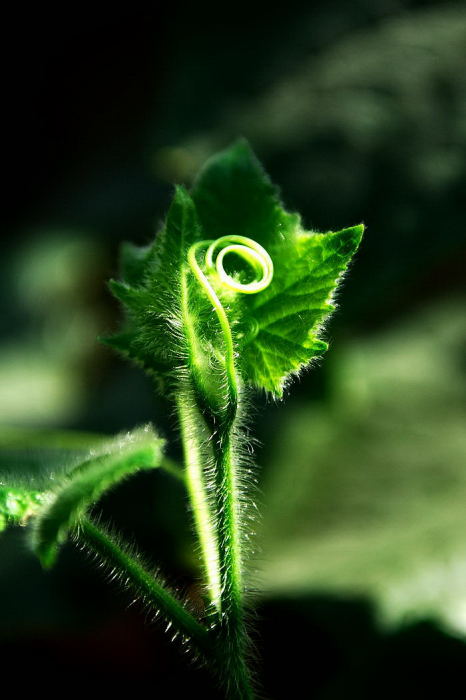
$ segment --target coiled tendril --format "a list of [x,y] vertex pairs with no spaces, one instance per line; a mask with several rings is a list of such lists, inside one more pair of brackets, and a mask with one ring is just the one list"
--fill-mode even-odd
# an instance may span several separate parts
[[[206,252],[205,261],[208,272],[216,271],[222,283],[232,290],[247,294],[253,294],[264,290],[272,282],[273,272],[273,263],[267,251],[260,245],[252,239],[242,236],[228,235],[211,242]],[[246,262],[250,264],[257,275],[258,279],[246,284],[242,284],[226,273],[223,265],[225,256],[234,252]],[[214,253],[219,250],[215,262],[214,261]]]
[[[252,239],[243,236],[229,235],[213,240],[207,240],[198,242],[192,245],[188,254],[188,260],[192,271],[207,294],[211,297],[209,288],[213,290],[197,261],[197,253],[199,249],[208,246],[205,255],[205,267],[208,274],[216,273],[222,284],[234,291],[247,294],[257,293],[267,288],[273,279],[273,263],[268,253],[262,246]],[[227,273],[224,267],[224,258],[230,253],[235,253],[252,267],[256,275],[256,280],[243,284]],[[214,261],[214,255],[219,248],[220,249]]]
[[[208,278],[199,265],[197,258],[198,251],[207,246],[204,261],[207,274],[215,275],[226,288],[239,293],[252,294],[258,293],[266,289],[272,281],[274,269],[272,260],[266,250],[254,240],[247,237],[234,235],[227,235],[214,240],[205,240],[193,244],[188,251],[188,263],[193,274],[209,298],[216,313],[224,336],[226,352],[225,361],[231,389],[237,390],[237,381],[234,363],[234,348],[231,330],[226,313],[217,295]],[[234,253],[251,266],[256,275],[255,279],[248,283],[242,283],[227,273],[224,267],[224,260],[226,256]]]

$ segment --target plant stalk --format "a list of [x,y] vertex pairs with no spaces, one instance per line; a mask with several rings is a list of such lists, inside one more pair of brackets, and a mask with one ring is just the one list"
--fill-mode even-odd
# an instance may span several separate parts
[[83,543],[90,551],[94,553],[131,588],[154,608],[156,612],[161,612],[174,630],[191,643],[202,656],[209,658],[212,653],[212,646],[208,630],[193,617],[178,599],[174,597],[172,593],[156,580],[152,574],[138,561],[115,542],[108,533],[87,518],[83,518],[77,529],[77,540]]
[[235,459],[233,424],[222,432],[218,439],[215,451],[218,481],[217,494],[217,518],[218,538],[222,545],[220,549],[220,560],[222,579],[222,612],[219,635],[224,655],[224,660],[229,692],[228,697],[232,700],[241,699],[248,700],[254,697],[251,685],[251,677],[246,661],[248,638],[244,618],[243,588],[242,579],[242,554],[240,524],[240,506]]
[[187,388],[185,392],[179,392],[177,398],[177,404],[186,471],[186,483],[192,507],[194,522],[199,542],[209,598],[217,613],[221,611],[221,580],[218,541],[216,535],[205,483],[205,450],[202,449],[203,433],[205,433],[205,425],[200,416],[191,392]]

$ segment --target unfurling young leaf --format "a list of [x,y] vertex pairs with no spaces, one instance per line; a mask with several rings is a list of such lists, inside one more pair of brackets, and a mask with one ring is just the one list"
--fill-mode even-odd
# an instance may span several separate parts
[[[231,277],[241,284],[248,285],[250,272],[241,257],[239,237],[253,241],[267,252],[273,265],[271,282],[258,294],[240,293],[213,278],[212,286],[224,306],[230,324],[242,379],[257,388],[281,397],[288,379],[328,349],[321,335],[323,324],[334,309],[333,297],[338,284],[361,240],[364,226],[359,225],[337,232],[317,233],[303,229],[299,215],[289,213],[283,208],[277,192],[246,142],[239,141],[227,150],[211,158],[201,172],[190,196],[183,188],[178,188],[164,226],[151,247],[142,249],[126,246],[123,251],[123,282],[111,282],[111,289],[126,309],[128,322],[125,330],[107,341],[156,376],[162,385],[185,360],[182,338],[183,325],[188,321],[195,329],[206,358],[218,356],[218,326],[205,294],[191,275],[183,275],[189,248],[197,242],[224,239],[225,245],[234,246],[221,261],[232,268]],[[182,283],[189,287],[189,305],[182,309]]]

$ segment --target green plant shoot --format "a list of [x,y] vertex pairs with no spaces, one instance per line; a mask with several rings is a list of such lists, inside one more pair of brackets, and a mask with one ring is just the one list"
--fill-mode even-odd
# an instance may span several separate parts
[[[140,431],[79,463],[51,488],[37,491],[13,485],[0,492],[0,524],[28,518],[33,519],[32,544],[45,567],[54,564],[59,545],[69,536],[95,554],[167,621],[217,675],[226,698],[254,698],[254,684],[245,614],[252,601],[246,588],[249,544],[253,535],[255,477],[248,438],[250,393],[256,388],[279,400],[293,378],[327,350],[322,327],[334,309],[334,294],[362,238],[362,224],[334,232],[318,233],[304,229],[299,215],[284,210],[277,192],[245,141],[240,141],[209,160],[190,191],[178,186],[163,226],[150,246],[141,249],[125,243],[122,250],[121,279],[109,284],[126,311],[123,329],[104,341],[152,375],[157,390],[176,407],[184,457],[184,472],[179,472],[163,457],[163,441],[150,431]],[[140,556],[86,514],[106,490],[139,469],[163,468],[185,481],[204,579],[205,611],[200,619],[189,610],[189,606],[142,563]]]

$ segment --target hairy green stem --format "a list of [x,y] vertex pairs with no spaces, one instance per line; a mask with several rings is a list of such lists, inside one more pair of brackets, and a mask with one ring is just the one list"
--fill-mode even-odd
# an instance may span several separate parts
[[202,434],[205,429],[198,412],[192,392],[187,389],[177,395],[177,405],[186,469],[186,482],[193,511],[194,522],[199,541],[203,565],[207,581],[207,590],[210,600],[217,612],[221,610],[221,583],[218,544],[206,489],[204,472],[205,452],[201,448]]
[[243,589],[242,576],[241,517],[237,478],[237,467],[235,461],[234,427],[232,423],[221,431],[215,448],[216,470],[218,479],[217,494],[217,528],[219,541],[223,544],[220,548],[220,559],[222,578],[222,615],[219,634],[224,652],[224,660],[228,681],[230,698],[246,699],[254,697],[250,682],[250,674],[245,660],[248,644],[248,639],[244,619]]
[[100,558],[110,569],[115,571],[120,575],[122,580],[146,601],[157,611],[161,612],[175,631],[185,638],[204,656],[209,657],[213,651],[208,630],[193,617],[179,600],[175,598],[171,592],[155,579],[151,573],[138,561],[114,541],[110,535],[89,519],[83,517],[77,529],[77,539]]

